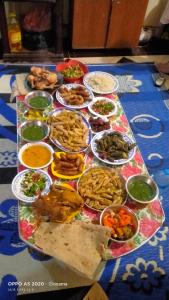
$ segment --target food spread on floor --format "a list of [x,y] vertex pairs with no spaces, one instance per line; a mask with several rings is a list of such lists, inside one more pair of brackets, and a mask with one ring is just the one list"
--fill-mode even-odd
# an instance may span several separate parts
[[[115,100],[105,96],[99,100],[91,98],[92,92],[102,94],[114,89],[118,83],[116,78],[110,74],[102,72],[93,72],[90,77],[90,72],[85,75],[79,66],[66,67],[62,72],[65,77],[85,77],[82,83],[76,85],[64,84],[59,87],[56,94],[52,94],[53,99],[49,111],[44,109],[49,106],[48,99],[44,96],[34,96],[27,102],[23,103],[22,119],[18,120],[18,133],[23,121],[34,120],[43,120],[50,130],[44,142],[35,142],[43,139],[45,135],[44,128],[35,124],[30,125],[24,128],[19,136],[18,144],[19,172],[24,167],[28,169],[28,173],[24,173],[19,183],[19,188],[25,196],[32,197],[32,203],[25,203],[25,213],[21,212],[19,217],[29,223],[33,224],[34,228],[30,236],[26,242],[32,243],[32,247],[54,257],[78,273],[79,273],[92,279],[102,259],[104,259],[106,250],[112,251],[108,242],[112,240],[116,242],[132,239],[139,230],[136,213],[124,210],[127,199],[127,192],[125,186],[126,179],[122,176],[120,167],[116,161],[124,158],[124,165],[134,157],[129,154],[137,146],[132,137],[112,129],[118,117],[118,107]],[[31,67],[27,80],[32,88],[42,90],[51,89],[57,85],[59,75],[45,68]],[[149,198],[151,190],[140,182],[136,182],[129,188],[132,194],[143,200]],[[79,111],[64,106],[68,105],[81,105],[85,103],[85,107]],[[116,108],[117,110],[112,120],[109,114]],[[113,210],[104,211],[109,207],[119,207],[119,210]],[[92,110],[102,116],[94,116]],[[22,209],[24,206],[24,198],[17,198],[22,200]],[[59,100],[58,95],[64,100],[64,104]],[[37,173],[41,169],[47,173]],[[46,191],[47,180],[50,184]],[[93,100],[91,110],[88,107]],[[31,141],[27,145],[25,140]],[[102,213],[102,220],[98,219]],[[19,117],[22,112],[18,111]],[[111,162],[115,163],[112,168]]]

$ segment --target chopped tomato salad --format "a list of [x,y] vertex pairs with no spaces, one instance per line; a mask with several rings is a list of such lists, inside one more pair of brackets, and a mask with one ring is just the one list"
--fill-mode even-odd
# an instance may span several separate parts
[[127,213],[125,209],[122,208],[117,212],[110,211],[105,214],[103,218],[103,225],[108,227],[112,228],[112,238],[119,240],[126,240],[130,238],[134,235],[135,231],[135,228],[133,219],[131,215]]

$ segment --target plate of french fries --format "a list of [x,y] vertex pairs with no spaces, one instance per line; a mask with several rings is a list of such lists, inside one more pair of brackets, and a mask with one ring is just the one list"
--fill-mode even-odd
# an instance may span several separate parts
[[64,179],[69,179],[71,180],[79,178],[81,176],[85,169],[85,165],[84,158],[83,154],[77,153],[73,153],[59,152],[55,152],[54,155],[54,159],[51,165],[51,171],[54,176]]
[[124,205],[127,198],[127,194],[125,188],[125,181],[123,177],[119,174],[117,170],[106,167],[93,166],[85,171],[79,179],[77,184],[77,188],[78,192],[85,201],[85,205],[91,209],[98,211],[101,211],[107,207],[111,205],[115,206],[120,205]]
[[86,151],[89,146],[91,141],[92,135],[90,128],[90,126],[86,118],[81,113],[68,109],[60,108],[55,110],[50,114],[48,122],[50,127],[50,133],[49,137],[53,144],[54,144],[60,149],[63,151],[71,153],[77,153]]
[[87,107],[88,107],[89,104],[94,98],[93,92],[91,90],[80,84],[66,84],[59,87],[59,88],[56,92],[56,99],[63,105],[68,108],[75,109],[81,109]]

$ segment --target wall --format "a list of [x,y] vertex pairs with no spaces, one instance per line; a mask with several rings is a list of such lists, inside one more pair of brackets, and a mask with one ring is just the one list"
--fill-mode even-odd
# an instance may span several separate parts
[[158,26],[159,21],[164,9],[166,4],[168,0],[149,0],[149,1],[145,17],[144,22],[144,26]]

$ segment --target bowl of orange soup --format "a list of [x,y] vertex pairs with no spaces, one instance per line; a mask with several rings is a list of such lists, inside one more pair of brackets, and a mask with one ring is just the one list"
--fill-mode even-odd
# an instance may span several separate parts
[[39,142],[37,143],[28,143],[23,146],[22,147],[19,151],[18,156],[19,160],[21,164],[28,168],[34,169],[38,169],[47,167],[51,163],[53,159],[53,155],[54,151],[52,147],[46,143],[44,142]]

